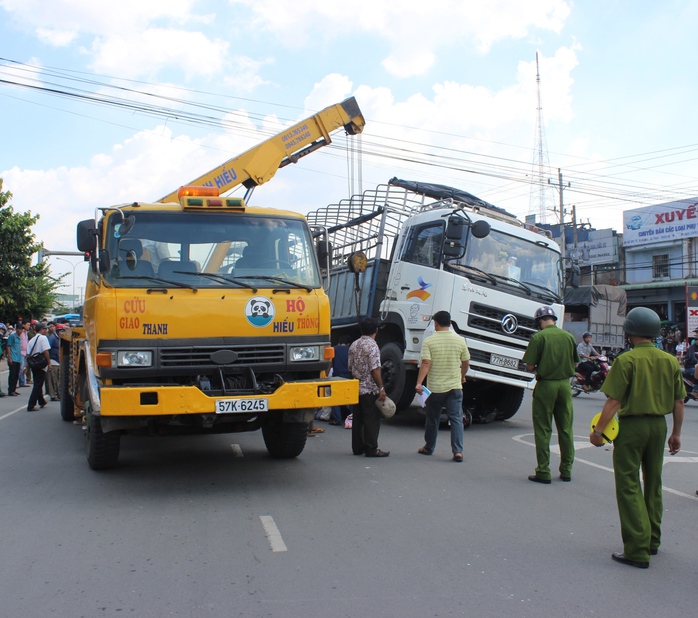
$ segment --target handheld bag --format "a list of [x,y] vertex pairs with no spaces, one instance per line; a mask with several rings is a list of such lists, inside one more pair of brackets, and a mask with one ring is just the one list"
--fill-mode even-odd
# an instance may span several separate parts
[[[45,356],[43,352],[41,352],[27,355],[26,359],[26,363],[29,368],[33,370],[38,370],[43,369],[47,367],[48,363]],[[32,347],[32,351],[36,346],[36,342],[35,341]],[[37,339],[40,335],[34,338]]]

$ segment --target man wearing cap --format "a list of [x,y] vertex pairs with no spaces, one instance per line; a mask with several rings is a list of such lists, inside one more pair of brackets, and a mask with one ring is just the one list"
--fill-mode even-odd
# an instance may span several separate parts
[[8,396],[19,396],[19,392],[17,392],[22,357],[21,350],[21,340],[20,336],[24,329],[22,323],[17,323],[15,330],[10,335],[8,339],[7,351],[9,368],[8,387]]
[[37,323],[36,328],[36,335],[30,342],[28,346],[27,357],[38,353],[42,353],[46,356],[47,366],[41,369],[31,369],[33,377],[33,387],[27,405],[27,411],[37,411],[36,404],[38,403],[42,409],[47,403],[44,398],[43,391],[45,381],[47,373],[51,371],[50,345],[46,336],[47,330],[47,326],[41,323]]
[[571,473],[574,457],[573,412],[572,397],[569,379],[575,374],[575,365],[579,360],[576,341],[570,333],[556,326],[557,317],[551,306],[544,306],[535,311],[534,322],[539,331],[532,336],[522,359],[526,366],[527,371],[535,371],[537,381],[533,395],[532,415],[537,462],[535,474],[527,477],[531,481],[543,484],[551,484],[550,458],[550,442],[552,434],[552,424],[553,418],[557,429],[561,460],[559,468],[561,481],[571,482]]
[[[684,400],[685,393],[680,367],[676,358],[656,348],[653,342],[660,330],[660,318],[654,311],[644,307],[636,307],[626,314],[624,329],[633,349],[617,357],[601,389],[608,397],[594,429],[590,435],[590,442],[596,446],[602,446],[604,430],[614,415],[618,414],[619,433],[614,442],[613,459],[617,501],[624,551],[612,553],[612,559],[619,563],[639,568],[648,568],[651,555],[657,554],[660,545],[663,508],[662,497],[662,473],[664,461],[664,448],[667,432],[666,415],[673,414],[672,432],[668,439],[670,455],[678,453],[681,446],[681,430],[684,414]],[[643,477],[642,486],[640,482],[640,469]]]
[[685,350],[683,375],[689,379],[694,384],[693,389],[689,396],[694,399],[698,399],[698,382],[694,377],[695,368],[698,363],[698,328],[693,330],[692,344]]
[[426,400],[425,443],[417,452],[424,455],[432,455],[436,446],[442,408],[445,408],[450,423],[452,460],[456,462],[463,462],[463,427],[462,414],[463,386],[469,366],[470,355],[464,338],[451,330],[451,314],[447,311],[438,311],[432,315],[435,332],[424,340],[421,353],[421,360],[416,387],[417,394],[423,394],[423,382],[428,377],[428,388],[431,393]]

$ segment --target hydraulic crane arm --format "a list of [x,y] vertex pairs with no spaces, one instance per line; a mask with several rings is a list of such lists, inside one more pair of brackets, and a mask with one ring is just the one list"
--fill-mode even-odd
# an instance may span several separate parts
[[[351,97],[338,104],[333,105],[304,120],[246,151],[187,184],[190,185],[218,187],[220,195],[241,184],[249,190],[268,181],[275,175],[277,170],[291,163],[296,163],[299,159],[316,150],[331,143],[330,134],[343,126],[351,136],[362,132],[365,122],[355,98]],[[158,200],[162,202],[178,202],[177,190]]]

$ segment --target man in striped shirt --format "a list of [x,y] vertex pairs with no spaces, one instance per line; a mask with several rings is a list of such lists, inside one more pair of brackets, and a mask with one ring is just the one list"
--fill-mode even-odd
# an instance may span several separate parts
[[426,401],[425,445],[417,450],[421,455],[432,455],[435,449],[442,408],[445,408],[450,424],[453,461],[463,462],[463,429],[462,414],[463,386],[469,365],[470,355],[463,337],[450,330],[451,318],[449,311],[438,311],[432,317],[435,329],[435,333],[424,340],[416,388],[419,394],[423,393],[423,382],[428,375],[428,386],[431,393]]

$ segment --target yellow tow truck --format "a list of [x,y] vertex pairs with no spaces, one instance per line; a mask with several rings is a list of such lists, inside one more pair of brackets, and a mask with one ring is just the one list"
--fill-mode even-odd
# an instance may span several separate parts
[[139,202],[97,209],[95,217],[77,225],[77,247],[89,257],[82,326],[63,330],[61,345],[61,418],[81,422],[87,439],[87,461],[93,470],[116,466],[123,434],[170,435],[239,432],[261,429],[267,450],[275,458],[297,457],[305,447],[308,424],[319,407],[357,403],[358,383],[354,380],[326,377],[333,354],[330,338],[330,309],[317,259],[327,259],[313,244],[313,234],[304,216],[293,212],[246,205],[246,198],[221,196],[241,184],[250,190],[272,178],[278,169],[331,142],[329,134],[343,127],[348,134],[360,134],[365,123],[355,99],[350,98],[298,123],[154,203]]

